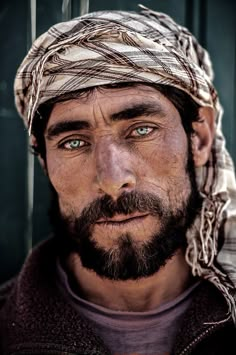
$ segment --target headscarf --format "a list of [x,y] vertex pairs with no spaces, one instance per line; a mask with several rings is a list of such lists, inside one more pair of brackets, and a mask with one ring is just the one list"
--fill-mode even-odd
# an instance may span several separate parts
[[[126,82],[137,82],[170,85],[186,92],[201,106],[211,107],[215,113],[215,124],[216,132],[209,159],[206,165],[196,169],[198,187],[203,200],[201,214],[197,217],[193,226],[187,233],[187,241],[186,260],[191,267],[193,275],[209,280],[222,292],[228,304],[230,313],[236,324],[236,185],[233,162],[225,147],[225,141],[222,131],[221,122],[223,111],[216,91],[213,85],[213,73],[211,61],[207,52],[187,29],[177,24],[168,15],[153,11],[141,5],[141,13],[122,11],[103,11],[91,13],[53,26],[36,40],[18,70],[14,84],[16,106],[31,134],[32,122],[40,105],[48,100],[77,90],[96,86]],[[218,246],[219,234],[223,241],[220,251]]]

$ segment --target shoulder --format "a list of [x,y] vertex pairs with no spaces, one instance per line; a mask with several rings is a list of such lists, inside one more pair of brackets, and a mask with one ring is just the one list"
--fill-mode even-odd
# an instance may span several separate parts
[[[55,248],[52,238],[41,243],[34,248],[29,254],[21,268],[18,275],[1,285],[0,286],[0,311],[2,311],[7,300],[11,303],[13,302],[17,302],[22,295],[28,292],[28,288],[31,286],[33,287],[39,286],[40,282],[36,286],[34,281],[37,275],[40,280],[49,278],[50,271],[55,268],[55,260],[56,258],[53,253]],[[34,285],[32,286],[32,282]]]
[[11,293],[12,289],[13,289],[17,279],[17,277],[15,277],[0,285],[0,309],[1,309]]

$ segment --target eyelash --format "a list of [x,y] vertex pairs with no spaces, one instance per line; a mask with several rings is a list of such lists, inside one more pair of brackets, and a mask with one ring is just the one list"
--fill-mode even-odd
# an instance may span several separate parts
[[[90,144],[81,139],[77,138],[71,138],[59,144],[59,148],[72,151],[80,149],[89,145]],[[135,139],[141,139],[144,137],[146,137],[152,134],[156,129],[157,128],[153,127],[147,125],[145,126],[139,126],[131,130],[131,134],[129,134],[128,137],[135,137]],[[66,144],[69,144],[73,142],[74,141],[78,141],[83,142],[83,145],[78,147],[70,148],[66,148]],[[152,130],[146,134],[142,135],[132,135],[132,133],[138,130],[139,129],[147,129]]]

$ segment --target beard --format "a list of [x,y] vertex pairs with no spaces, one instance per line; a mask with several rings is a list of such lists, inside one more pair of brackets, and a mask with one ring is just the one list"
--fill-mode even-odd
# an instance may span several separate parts
[[[190,152],[186,171],[186,175],[190,183],[190,192],[188,198],[182,202],[181,208],[173,208],[167,207],[159,197],[154,194],[135,191],[122,193],[115,202],[108,194],[95,200],[83,210],[79,217],[73,216],[66,216],[61,213],[57,194],[52,186],[53,196],[50,214],[51,221],[54,233],[58,241],[59,253],[64,260],[72,253],[77,253],[84,267],[95,272],[98,276],[112,280],[137,280],[144,277],[148,277],[159,271],[173,256],[178,249],[185,249],[187,244],[186,235],[187,231],[193,223],[201,207],[202,201],[197,188],[194,166]],[[111,218],[118,214],[124,215],[128,215],[136,212],[147,213],[157,218],[160,222],[160,228],[143,243],[136,242],[131,233],[120,234],[117,240],[116,245],[108,250],[100,246],[98,242],[93,238],[93,229],[96,222],[101,218]],[[178,192],[176,192],[176,200],[178,197]]]

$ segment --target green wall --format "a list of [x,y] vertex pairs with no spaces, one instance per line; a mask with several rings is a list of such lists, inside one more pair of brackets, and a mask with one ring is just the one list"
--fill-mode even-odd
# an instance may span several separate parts
[[[15,110],[13,94],[13,83],[15,72],[31,44],[31,26],[30,1],[24,0],[1,0],[0,7],[0,45],[1,50],[0,63],[0,136],[1,168],[0,183],[0,283],[17,273],[29,250],[29,245],[34,245],[48,236],[50,229],[47,214],[49,202],[49,194],[47,181],[40,168],[37,159],[34,163],[35,171],[33,182],[34,197],[33,210],[31,210],[27,169],[28,150],[27,139],[27,133]],[[236,111],[235,101],[236,91],[236,0],[145,0],[141,1],[129,0],[89,0],[89,11],[111,9],[136,10],[139,2],[146,6],[158,11],[163,11],[169,14],[178,22],[187,26],[210,52],[214,64],[215,76],[215,83],[225,110],[223,128],[227,141],[227,147],[236,163],[236,123],[235,119]],[[48,29],[53,24],[71,16],[79,16],[81,5],[87,1],[80,0],[69,1],[68,11],[62,15],[62,0],[37,0],[36,32],[37,36]]]

